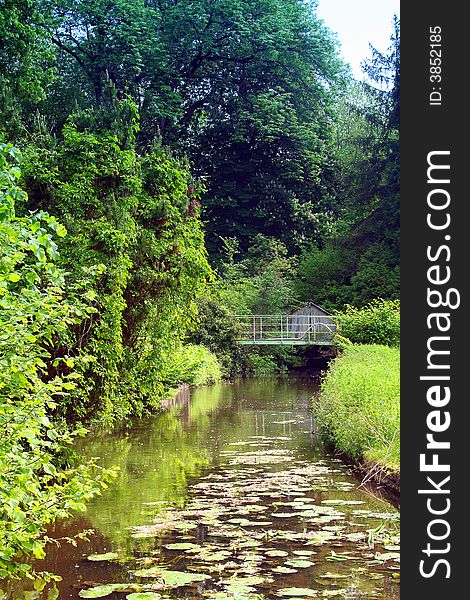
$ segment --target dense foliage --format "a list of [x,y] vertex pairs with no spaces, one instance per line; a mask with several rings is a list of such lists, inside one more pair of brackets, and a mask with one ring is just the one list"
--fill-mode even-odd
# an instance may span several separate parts
[[346,348],[343,354],[332,363],[322,386],[320,400],[314,407],[316,422],[325,438],[340,451],[357,461],[364,460],[379,463],[385,470],[399,471],[400,455],[399,349],[377,345],[351,345]]
[[388,301],[377,299],[360,309],[348,305],[345,310],[337,313],[337,318],[340,328],[340,333],[350,341],[357,344],[376,344],[392,346],[399,346],[400,340],[400,305],[399,301]]
[[225,252],[221,261],[216,281],[211,284],[208,297],[199,304],[199,327],[191,336],[194,341],[205,345],[217,355],[223,366],[226,375],[265,373],[280,370],[302,363],[296,350],[288,347],[255,348],[249,347],[242,348],[236,341],[241,332],[241,324],[236,320],[236,315],[253,314],[285,314],[298,307],[299,302],[293,289],[293,274],[297,266],[296,257],[289,256],[286,245],[278,239],[259,234],[254,237],[248,251],[241,253],[237,238],[223,239]]
[[63,455],[63,450],[81,430],[69,430],[65,424],[50,418],[60,403],[82,382],[75,370],[73,358],[66,354],[58,361],[67,367],[67,376],[51,373],[52,359],[57,348],[70,342],[70,329],[97,311],[92,305],[94,293],[69,282],[65,273],[57,264],[59,258],[56,239],[65,237],[65,228],[45,212],[37,212],[24,217],[15,217],[15,203],[27,200],[25,194],[16,184],[21,171],[15,165],[17,153],[10,145],[0,144],[0,379],[0,525],[0,578],[26,572],[29,567],[13,560],[28,552],[39,558],[44,556],[44,540],[37,539],[47,523],[56,518],[68,516],[72,511],[84,509],[86,501],[98,493],[113,473],[102,469],[93,462],[75,465]]
[[399,79],[400,59],[399,24],[395,20],[391,46],[384,56],[374,49],[371,60],[365,63],[365,67],[370,83],[364,85],[352,84],[345,95],[340,97],[337,104],[338,118],[336,126],[337,156],[340,168],[338,184],[342,210],[334,225],[333,234],[322,244],[316,244],[302,253],[296,288],[303,300],[315,300],[332,309],[341,309],[345,303],[361,306],[378,297],[393,300],[399,297]]
[[86,377],[86,384],[80,387],[80,398],[73,396],[73,413],[105,412],[109,418],[141,413],[149,406],[157,407],[167,383],[165,370],[196,314],[195,299],[202,291],[211,273],[207,260],[198,212],[198,197],[186,164],[158,146],[144,154],[136,154],[135,135],[138,129],[138,115],[132,101],[124,99],[107,105],[105,114],[92,110],[80,112],[70,118],[64,128],[61,143],[57,144],[48,136],[36,136],[34,143],[25,146],[23,159],[24,181],[30,196],[24,208],[44,208],[59,216],[70,232],[62,246],[62,261],[73,281],[79,281],[86,269],[94,268],[90,286],[96,291],[96,312],[74,330],[73,352],[77,367]]
[[[205,200],[210,248],[221,251],[218,235],[239,237],[244,249],[257,232],[282,238],[292,246],[306,237],[318,237],[334,203],[334,162],[332,158],[332,102],[335,88],[345,74],[331,33],[316,16],[314,6],[298,0],[210,0],[155,1],[23,0],[23,12],[29,11],[26,30],[18,25],[11,35],[17,42],[8,53],[8,65],[19,64],[28,75],[32,65],[42,64],[36,72],[54,73],[53,79],[36,76],[36,95],[15,94],[15,72],[11,67],[6,86],[15,97],[15,106],[25,128],[34,126],[34,107],[44,116],[48,129],[58,134],[67,121],[73,105],[83,108],[100,105],[106,93],[108,79],[114,83],[119,94],[128,93],[137,105],[143,121],[138,144],[143,148],[161,137],[164,143],[189,154],[197,174],[208,178]],[[8,22],[18,19],[16,11],[6,9]],[[34,46],[26,43],[34,37]]]

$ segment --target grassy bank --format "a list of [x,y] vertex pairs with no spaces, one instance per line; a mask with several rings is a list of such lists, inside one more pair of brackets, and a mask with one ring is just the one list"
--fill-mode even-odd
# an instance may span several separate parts
[[351,345],[346,348],[343,354],[332,362],[328,373],[322,385],[319,402],[314,407],[317,423],[325,440],[339,450],[357,462],[378,465],[382,472],[399,474],[400,464],[400,450],[399,427],[400,412],[399,403],[399,349],[378,345]]

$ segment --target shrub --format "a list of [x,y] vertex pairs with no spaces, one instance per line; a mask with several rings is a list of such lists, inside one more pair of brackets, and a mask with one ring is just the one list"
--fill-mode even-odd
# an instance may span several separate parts
[[240,360],[241,349],[237,341],[239,337],[239,333],[240,327],[231,310],[214,293],[212,296],[200,298],[197,303],[198,309],[198,321],[197,328],[193,331],[189,337],[190,342],[195,344],[204,346],[216,355],[221,365],[224,376],[229,376],[235,372],[237,362]]
[[199,186],[193,181],[187,162],[156,146],[141,155],[137,150],[136,137],[139,126],[139,117],[135,104],[124,98],[109,103],[106,119],[102,110],[83,110],[70,117],[62,132],[61,144],[57,144],[46,135],[37,136],[24,148],[23,165],[25,185],[30,193],[24,208],[47,208],[67,226],[69,235],[61,244],[61,265],[70,272],[71,282],[81,279],[84,268],[97,264],[105,267],[91,279],[90,288],[95,291],[98,311],[79,328],[71,345],[77,352],[76,368],[84,375],[83,383],[63,411],[67,418],[102,418],[108,421],[132,415],[141,415],[157,409],[164,394],[164,372],[173,352],[177,354],[183,339],[198,315],[195,301],[204,291],[212,273],[208,263],[199,211]]
[[341,335],[349,339],[351,342],[359,344],[377,344],[393,346],[398,346],[400,341],[400,302],[397,300],[387,300],[377,299],[372,301],[363,308],[359,309],[351,306],[347,306],[345,311],[338,313],[337,317],[340,327]]
[[321,250],[314,247],[302,254],[296,281],[296,290],[302,300],[307,301],[313,300],[328,310],[334,310],[351,300],[351,290],[350,279],[356,267],[357,257],[354,251],[332,244],[328,244]]
[[15,183],[21,172],[14,164],[18,153],[9,145],[0,143],[0,579],[24,575],[31,568],[20,560],[26,553],[43,559],[45,542],[41,537],[47,524],[58,518],[68,517],[73,511],[85,509],[85,502],[98,493],[114,473],[101,469],[93,461],[75,466],[65,452],[76,435],[84,433],[84,429],[71,431],[64,424],[53,417],[60,401],[76,387],[77,377],[72,356],[66,356],[53,360],[57,347],[67,346],[70,329],[96,310],[89,305],[95,296],[91,292],[69,286],[64,271],[55,265],[58,258],[56,239],[66,235],[65,229],[55,218],[42,211],[22,218],[15,217],[15,202],[26,200],[26,195]]
[[217,382],[222,378],[222,370],[219,362],[216,356],[208,349],[201,345],[190,344],[182,346],[178,352],[173,353],[169,361],[165,375],[165,383],[169,386],[174,386],[183,383],[190,385],[200,385]]

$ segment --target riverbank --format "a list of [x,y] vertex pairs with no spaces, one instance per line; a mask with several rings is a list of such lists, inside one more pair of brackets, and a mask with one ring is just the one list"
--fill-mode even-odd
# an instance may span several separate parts
[[398,494],[400,482],[400,442],[399,369],[399,349],[378,345],[352,345],[347,347],[343,354],[330,363],[330,368],[322,384],[319,399],[314,402],[314,412],[317,425],[324,440],[353,462],[365,478],[388,487]]

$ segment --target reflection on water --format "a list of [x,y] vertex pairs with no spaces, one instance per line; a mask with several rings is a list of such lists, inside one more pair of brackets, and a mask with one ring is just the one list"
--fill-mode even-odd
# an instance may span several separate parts
[[[390,505],[364,490],[356,490],[357,484],[340,462],[327,456],[318,437],[313,434],[314,426],[309,408],[311,396],[317,391],[314,381],[304,378],[284,377],[239,381],[183,392],[164,414],[136,423],[131,429],[96,430],[81,441],[78,450],[86,456],[99,457],[104,466],[119,465],[121,475],[103,494],[91,503],[86,514],[69,522],[56,524],[48,534],[52,537],[72,536],[84,529],[94,529],[88,541],[78,539],[76,548],[69,544],[51,545],[47,559],[35,563],[36,570],[49,570],[63,577],[58,586],[61,598],[78,599],[80,590],[95,585],[113,582],[149,586],[158,579],[132,575],[132,571],[153,567],[210,573],[213,584],[178,588],[161,597],[184,598],[275,598],[287,588],[308,588],[319,597],[376,598],[398,599],[396,552],[387,557],[387,539],[380,542],[381,513],[396,514]],[[251,549],[251,574],[267,578],[261,585],[233,594],[233,574],[247,569],[241,550],[253,544],[258,554]],[[157,535],[154,529],[169,509],[169,515],[184,515],[188,522],[197,518],[199,524],[195,529],[162,531]],[[89,554],[116,551],[123,560],[92,562],[86,559]],[[165,547],[186,542],[193,545],[192,553]],[[15,586],[8,598],[25,598],[22,586]],[[313,530],[322,532],[322,544],[307,537]],[[374,527],[377,531],[376,545],[363,532]],[[126,593],[113,592],[107,598],[124,600]],[[225,562],[226,568],[214,576],[214,565]],[[47,590],[26,597],[47,599]],[[255,519],[251,513],[262,514],[260,525],[252,525]],[[235,516],[246,520],[236,524],[229,522]],[[221,582],[232,576],[232,588]],[[388,547],[395,551],[396,540],[389,542]],[[230,546],[230,561],[223,553]],[[284,512],[287,518],[280,519],[277,511]]]

